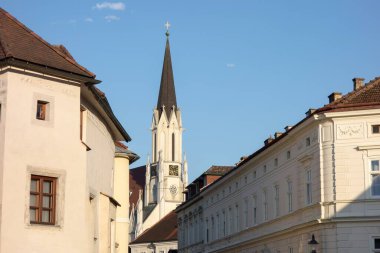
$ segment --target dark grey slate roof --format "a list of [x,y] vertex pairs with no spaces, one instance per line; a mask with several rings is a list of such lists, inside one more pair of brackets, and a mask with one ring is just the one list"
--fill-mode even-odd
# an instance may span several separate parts
[[170,112],[173,106],[177,107],[176,95],[175,91],[173,71],[172,66],[170,50],[169,40],[167,37],[166,43],[164,59],[161,80],[159,95],[157,103],[157,108],[160,112],[160,117],[162,112],[162,107],[165,106],[165,110],[168,117],[170,116]]

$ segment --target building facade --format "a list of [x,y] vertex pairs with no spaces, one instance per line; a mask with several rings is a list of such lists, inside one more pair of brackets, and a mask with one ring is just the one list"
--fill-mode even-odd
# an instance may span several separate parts
[[95,75],[78,64],[64,46],[53,46],[34,33],[4,10],[0,8],[0,244],[0,252],[40,252],[89,252],[116,252],[118,244],[116,240],[116,228],[117,208],[121,205],[128,205],[128,202],[120,203],[114,197],[115,151],[126,160],[116,165],[117,169],[128,171],[130,163],[139,158],[125,147],[121,150],[116,148],[115,143],[132,140],[113,114],[104,94],[94,86],[101,81],[95,80]]
[[[313,246],[317,252],[376,252],[380,250],[380,174],[379,170],[380,152],[380,81],[379,77],[365,85],[362,78],[355,78],[353,91],[344,96],[340,93],[332,93],[329,97],[329,104],[316,110],[309,110],[304,119],[292,127],[286,127],[284,133],[276,133],[274,138],[268,138],[263,147],[239,162],[234,169],[192,198],[177,208],[179,239],[179,252],[311,252]],[[319,244],[309,245],[313,236]]]

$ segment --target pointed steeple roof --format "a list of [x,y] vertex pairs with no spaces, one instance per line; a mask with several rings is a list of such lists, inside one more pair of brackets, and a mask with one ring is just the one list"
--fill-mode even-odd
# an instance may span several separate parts
[[176,96],[174,82],[170,50],[169,37],[169,32],[166,33],[167,37],[165,51],[163,67],[162,72],[160,88],[159,95],[157,103],[157,108],[159,111],[161,116],[162,111],[162,107],[164,106],[166,113],[169,118],[170,112],[173,106],[177,107]]

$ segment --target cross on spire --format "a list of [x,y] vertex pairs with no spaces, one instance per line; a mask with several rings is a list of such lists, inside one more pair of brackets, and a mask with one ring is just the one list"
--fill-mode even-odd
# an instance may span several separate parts
[[171,25],[168,21],[165,23],[166,31],[166,36],[169,36],[169,29]]

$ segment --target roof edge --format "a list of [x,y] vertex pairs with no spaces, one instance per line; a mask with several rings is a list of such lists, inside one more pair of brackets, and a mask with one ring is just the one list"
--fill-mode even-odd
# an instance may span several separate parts
[[118,120],[114,114],[105,96],[102,97],[96,90],[95,86],[91,85],[92,86],[88,86],[90,90],[95,96],[97,100],[108,116],[115,125],[118,130],[125,140],[126,142],[130,142],[132,139]]
[[85,83],[86,84],[94,85],[95,84],[101,83],[101,81],[94,78],[85,76],[75,73],[70,72],[60,69],[46,66],[31,62],[30,62],[12,57],[6,57],[8,58],[1,59],[0,62],[0,66],[7,66],[21,68],[26,69],[31,71],[35,71],[40,73],[55,76],[60,78],[64,78]]

